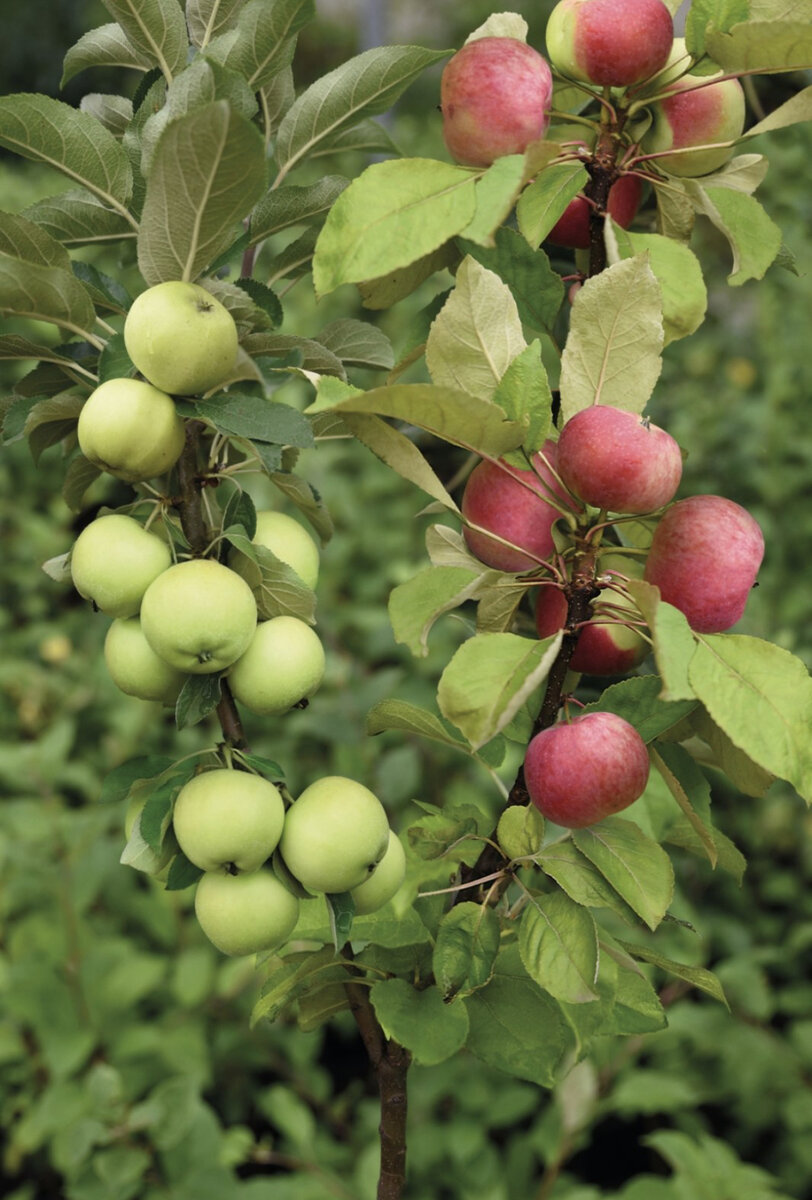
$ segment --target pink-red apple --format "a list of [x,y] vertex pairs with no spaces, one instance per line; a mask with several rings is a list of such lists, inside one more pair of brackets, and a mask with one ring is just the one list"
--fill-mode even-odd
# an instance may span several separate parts
[[565,75],[583,82],[604,86],[624,87],[647,78],[660,70],[668,59],[673,44],[673,22],[669,10],[661,0],[560,0],[551,13],[546,30],[547,48],[551,63]]
[[596,404],[575,414],[564,424],[558,444],[558,470],[565,484],[588,504],[613,512],[639,514],[653,511],[668,503],[673,497],[681,480],[682,460],[678,443],[667,433],[641,416],[611,406]]
[[535,470],[526,470],[503,463],[481,462],[473,470],[466,484],[460,508],[465,519],[509,543],[505,545],[484,532],[464,526],[463,533],[469,549],[482,562],[499,570],[513,572],[529,571],[551,555],[554,546],[551,526],[561,513],[547,499],[554,494],[563,505],[572,503],[556,480],[549,467],[556,468],[556,445],[548,440],[534,459]]
[[710,84],[707,77],[686,75],[669,85],[669,96],[651,105],[653,123],[641,142],[645,154],[674,150],[681,153],[667,154],[654,160],[656,165],[677,176],[690,177],[702,176],[719,168],[732,156],[734,148],[730,146],[706,149],[691,149],[734,140],[742,134],[745,118],[745,99],[742,87],[737,79],[726,79]]
[[681,610],[696,632],[714,633],[726,631],[740,619],[763,557],[764,539],[758,523],[744,508],[732,501],[715,495],[699,495],[680,501],[667,511],[658,524],[645,566],[644,579],[660,588],[661,598]]
[[524,778],[531,800],[547,819],[567,828],[579,828],[591,825],[626,808],[641,796],[648,782],[649,760],[645,743],[635,728],[623,718],[611,712],[590,712],[574,718],[571,722],[558,724],[537,734],[529,744],[524,764]]
[[[551,244],[574,249],[587,249],[590,243],[589,221],[590,205],[582,194],[573,199],[546,238]],[[642,182],[636,175],[623,175],[611,186],[607,206],[608,213],[618,225],[625,229],[629,227],[639,207],[642,193]]]
[[484,37],[468,43],[446,64],[441,81],[441,106],[443,117],[443,134],[448,150],[458,163],[473,166],[487,166],[500,156],[523,153],[530,143],[543,137],[548,127],[552,85],[550,66],[539,53],[522,41],[507,37]]

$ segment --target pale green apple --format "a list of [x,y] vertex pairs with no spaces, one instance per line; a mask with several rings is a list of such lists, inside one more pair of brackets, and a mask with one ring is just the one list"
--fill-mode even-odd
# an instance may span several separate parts
[[116,686],[124,693],[146,701],[158,701],[168,706],[174,705],[185,681],[184,674],[167,663],[154,652],[144,636],[138,617],[114,620],[108,631],[104,645],[104,656],[109,673]]
[[385,905],[397,892],[404,880],[406,868],[405,853],[401,842],[396,833],[390,829],[388,849],[370,877],[358,887],[351,889],[351,894],[355,903],[355,911],[357,915],[365,915],[376,911]]
[[230,874],[223,872],[204,873],[198,884],[195,897],[195,913],[204,933],[217,948],[227,955],[242,956],[271,949],[285,942],[293,931],[298,918],[299,902],[284,886],[271,871],[263,869],[253,873]]
[[112,617],[123,618],[135,615],[139,610],[143,595],[150,584],[171,565],[172,559],[168,545],[131,517],[121,514],[109,514],[97,518],[80,533],[72,549],[70,564],[73,583],[81,596],[92,601],[98,609]]
[[325,668],[325,653],[317,634],[304,622],[290,616],[279,616],[259,624],[248,647],[229,672],[229,683],[235,698],[256,715],[277,715],[288,711],[297,703],[313,695],[321,683]]
[[185,784],[176,798],[173,816],[174,831],[181,849],[189,860],[204,871],[213,871],[232,865],[242,872],[255,872],[272,854],[281,836],[285,813],[283,800],[277,788],[263,777],[243,771],[221,768],[199,774]]
[[[301,524],[286,514],[270,510],[257,512],[256,530],[252,540],[255,545],[267,548],[278,558],[292,568],[309,588],[314,589],[317,583],[319,567],[319,550],[314,540]],[[228,565],[245,579],[254,590],[260,585],[260,568],[240,551],[232,549],[229,555]]]
[[79,415],[77,433],[80,449],[87,459],[102,470],[131,483],[140,482],[162,474],[171,468],[180,456],[185,444],[185,425],[178,413],[171,396],[145,382],[127,378],[116,378],[102,383],[87,399]]
[[251,641],[256,627],[257,615],[256,604],[251,590],[241,577],[221,564],[211,559],[192,559],[169,568],[150,585],[143,598],[141,608],[141,625],[148,642],[157,655],[179,670],[193,674],[207,674],[224,670],[244,653]]
[[383,857],[389,845],[389,826],[386,812],[377,797],[366,787],[346,777],[328,776],[317,781],[305,789],[287,812],[280,847],[286,865],[303,886],[315,892],[342,893],[358,887],[369,877]]
[[238,347],[238,334],[234,320],[228,310],[204,288],[196,284],[179,281],[169,281],[155,285],[139,295],[131,306],[124,325],[125,346],[134,365],[154,386],[174,395],[191,395],[209,391],[228,378],[235,365]]

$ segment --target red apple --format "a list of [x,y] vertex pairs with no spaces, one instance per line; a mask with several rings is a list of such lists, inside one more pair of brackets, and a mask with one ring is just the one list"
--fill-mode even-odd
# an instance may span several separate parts
[[561,477],[568,487],[590,505],[618,513],[647,513],[662,507],[672,499],[681,480],[682,460],[678,443],[667,433],[641,416],[611,406],[596,404],[575,414],[564,424],[558,444],[558,467]]
[[473,166],[487,166],[501,156],[523,153],[530,143],[543,137],[548,127],[552,85],[550,66],[539,53],[522,41],[507,37],[484,37],[468,43],[446,64],[441,81],[441,107],[443,115],[443,135],[449,151],[458,163]]
[[745,118],[745,99],[742,87],[737,79],[727,79],[708,84],[708,77],[686,75],[669,85],[670,95],[651,106],[653,123],[641,142],[645,153],[657,153],[673,149],[685,152],[654,159],[656,165],[677,176],[692,177],[705,175],[723,165],[733,154],[733,147],[691,151],[690,148],[736,139],[742,134]]
[[695,631],[708,633],[722,632],[734,625],[742,615],[764,554],[763,534],[755,519],[741,506],[725,498],[713,495],[699,495],[678,502],[664,514],[657,526],[645,567],[644,579],[658,587],[663,599],[682,611]]
[[649,759],[644,741],[634,727],[624,719],[612,712],[591,712],[576,717],[569,723],[561,723],[539,733],[530,741],[524,764],[525,781],[531,800],[547,819],[567,828],[579,828],[591,825],[626,808],[641,796],[646,786],[649,773]]
[[[587,249],[590,243],[589,226],[590,205],[582,194],[573,199],[546,238],[551,244],[574,249]],[[635,175],[623,175],[613,184],[609,193],[607,208],[609,214],[619,226],[625,229],[630,225],[639,208],[642,192],[642,181]]]
[[669,10],[661,0],[561,0],[551,12],[546,31],[547,50],[553,66],[569,77],[588,83],[604,86],[623,87],[645,79],[659,71],[666,63],[673,44],[673,22]]
[[481,462],[473,470],[467,481],[461,503],[462,514],[468,520],[512,544],[506,547],[485,533],[464,527],[463,534],[468,547],[475,556],[487,565],[503,571],[517,572],[528,571],[539,565],[539,560],[548,559],[554,549],[552,525],[561,513],[546,500],[553,493],[565,504],[573,503],[555,479],[550,469],[556,467],[556,445],[548,440],[534,459],[536,470],[526,470],[503,463]]

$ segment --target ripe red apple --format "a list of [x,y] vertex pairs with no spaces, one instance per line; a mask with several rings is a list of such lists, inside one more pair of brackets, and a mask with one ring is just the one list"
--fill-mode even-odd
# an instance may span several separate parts
[[531,800],[547,819],[567,828],[579,828],[591,825],[624,809],[638,799],[645,789],[649,773],[649,759],[644,741],[635,728],[624,719],[612,712],[590,712],[574,718],[570,723],[561,723],[539,733],[530,741],[524,764],[525,781]]
[[468,43],[446,64],[441,81],[441,107],[443,115],[443,135],[449,151],[458,163],[473,166],[488,166],[496,159],[506,155],[523,153],[530,143],[543,137],[548,126],[552,84],[551,68],[540,54],[521,40],[507,37],[484,37]]
[[556,444],[548,440],[534,459],[536,470],[526,470],[505,464],[497,465],[488,461],[479,462],[468,478],[462,498],[461,509],[466,519],[511,543],[513,547],[503,545],[484,533],[464,527],[463,534],[470,551],[485,564],[500,570],[514,572],[528,571],[539,565],[539,560],[548,559],[553,549],[552,524],[560,514],[547,500],[551,492],[567,505],[573,503],[551,474],[550,467],[556,468]]
[[734,625],[742,615],[764,554],[763,534],[755,519],[741,506],[725,498],[713,495],[699,495],[680,501],[667,511],[658,524],[644,570],[644,579],[660,588],[661,598],[681,610],[694,630],[707,633],[722,632]]
[[657,72],[666,64],[673,42],[673,22],[669,10],[661,0],[560,0],[551,13],[546,30],[547,49],[552,65],[566,75],[583,82],[605,86],[623,87],[645,79]]
[[745,118],[745,99],[742,87],[737,79],[727,79],[708,84],[708,77],[686,75],[669,85],[669,96],[651,105],[653,123],[642,140],[642,148],[647,153],[657,153],[673,149],[688,151],[655,159],[655,163],[674,175],[686,177],[702,176],[722,166],[733,154],[733,147],[691,151],[690,147],[697,147],[738,138],[743,130]]
[[[631,626],[610,623],[617,614],[597,614],[595,618],[581,630],[575,651],[570,662],[570,670],[591,675],[616,675],[628,673],[645,658],[650,649],[649,643]],[[567,601],[564,593],[555,585],[546,585],[538,588],[536,607],[536,627],[540,638],[545,638],[554,634],[564,627],[567,614]],[[640,614],[629,598],[614,589],[604,589],[597,603],[610,604],[627,612],[630,620],[640,621]],[[626,575],[641,575],[643,570],[628,558],[618,553],[601,559],[601,572],[618,571]]]
[[558,471],[567,486],[590,505],[618,513],[644,513],[656,510],[672,500],[681,479],[682,459],[678,443],[667,433],[641,416],[611,406],[596,404],[575,414],[564,424],[558,444]]
[[[590,205],[582,194],[573,199],[546,238],[551,244],[574,249],[587,249],[590,243],[589,228]],[[642,194],[642,182],[636,175],[622,175],[612,186],[609,192],[607,207],[609,215],[624,229],[628,228],[637,212]]]

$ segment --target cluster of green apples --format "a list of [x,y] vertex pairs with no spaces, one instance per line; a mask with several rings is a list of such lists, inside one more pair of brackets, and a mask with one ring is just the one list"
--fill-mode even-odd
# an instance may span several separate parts
[[[403,882],[406,858],[400,841],[389,825],[386,813],[378,798],[364,786],[348,778],[328,775],[307,787],[287,810],[277,786],[258,774],[218,767],[195,776],[178,793],[173,812],[174,833],[181,851],[204,873],[197,886],[194,911],[205,934],[216,947],[228,955],[244,955],[269,950],[289,940],[299,917],[299,900],[284,878],[286,872],[296,880],[305,894],[351,894],[356,914],[372,913],[389,901]],[[277,852],[285,863],[281,878],[267,861]]]

